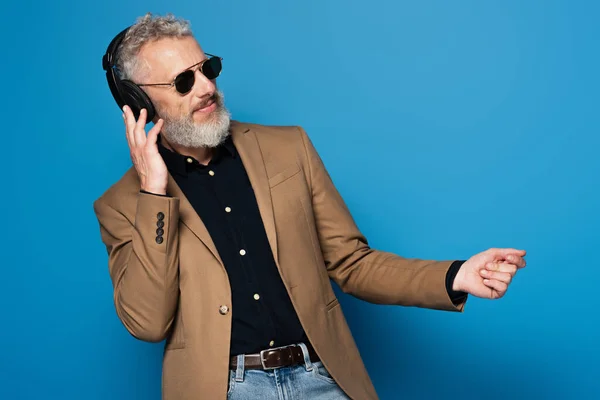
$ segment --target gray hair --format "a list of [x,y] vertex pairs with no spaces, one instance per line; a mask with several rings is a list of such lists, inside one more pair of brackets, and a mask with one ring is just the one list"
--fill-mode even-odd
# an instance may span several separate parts
[[170,14],[163,16],[154,16],[150,13],[147,14],[137,19],[136,23],[131,26],[122,41],[117,52],[116,63],[117,70],[120,78],[132,80],[138,68],[138,54],[143,45],[149,42],[169,37],[178,37],[192,36],[192,33],[189,21],[177,18]]

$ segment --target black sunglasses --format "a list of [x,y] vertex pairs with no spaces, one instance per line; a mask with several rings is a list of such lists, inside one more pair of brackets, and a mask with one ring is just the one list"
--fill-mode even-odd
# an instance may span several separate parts
[[195,83],[195,66],[199,68],[201,72],[207,79],[212,80],[216,78],[220,75],[222,68],[222,59],[223,58],[206,53],[205,54],[210,57],[190,67],[186,70],[177,75],[171,83],[138,84],[138,86],[174,86],[178,93],[184,95],[190,92]]

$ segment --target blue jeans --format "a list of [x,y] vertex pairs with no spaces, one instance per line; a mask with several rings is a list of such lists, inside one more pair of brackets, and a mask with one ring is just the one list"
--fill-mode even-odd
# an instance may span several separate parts
[[244,370],[244,355],[238,355],[237,370],[230,372],[228,395],[228,400],[302,400],[306,399],[327,400],[345,400],[349,399],[331,377],[321,362],[311,362],[305,344],[300,344],[303,352],[305,363],[300,365],[269,370]]

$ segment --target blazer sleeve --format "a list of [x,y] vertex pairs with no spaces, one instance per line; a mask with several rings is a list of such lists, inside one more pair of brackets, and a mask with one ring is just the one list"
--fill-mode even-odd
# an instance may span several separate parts
[[446,290],[446,275],[454,261],[440,261],[405,258],[398,255],[370,248],[366,239],[359,230],[344,201],[338,192],[321,159],[305,131],[298,126],[303,141],[309,185],[312,192],[312,206],[320,244],[328,274],[340,287],[342,291],[369,302],[381,304],[392,304],[462,312],[466,298],[455,305]]
[[101,198],[94,202],[94,208],[100,227],[101,237],[108,253],[108,266],[114,290],[114,302],[118,316],[128,331],[136,338],[151,342],[158,342],[166,338],[173,321],[179,297],[178,266],[179,265],[178,248],[179,199],[139,193],[133,221]]

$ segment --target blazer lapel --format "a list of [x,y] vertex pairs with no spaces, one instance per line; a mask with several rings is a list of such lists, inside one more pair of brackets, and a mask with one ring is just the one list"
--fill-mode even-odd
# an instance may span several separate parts
[[232,125],[231,132],[233,141],[239,154],[253,188],[267,236],[276,264],[278,265],[277,241],[273,209],[268,177],[262,152],[261,151],[256,133],[252,130],[232,120]]
[[169,173],[167,192],[172,196],[180,199],[180,206],[179,210],[181,222],[188,227],[211,252],[220,263],[224,266],[222,259],[221,259],[209,233],[201,219],[198,215],[193,207],[179,187],[172,176]]
[[[278,266],[277,239],[269,184],[263,156],[255,132],[232,120],[231,129],[232,139],[241,158],[254,192],[270,246],[275,260]],[[206,227],[171,175],[169,175],[167,191],[170,195],[180,199],[180,219],[211,252],[218,261],[224,266],[223,262]]]

